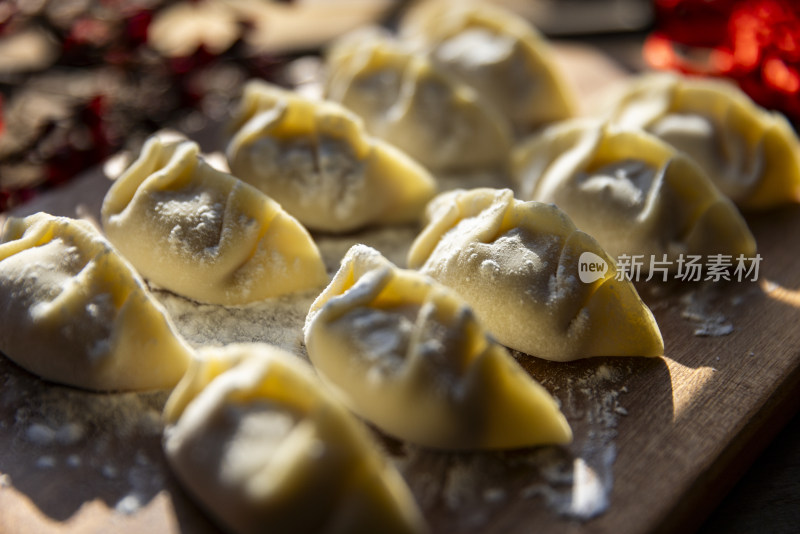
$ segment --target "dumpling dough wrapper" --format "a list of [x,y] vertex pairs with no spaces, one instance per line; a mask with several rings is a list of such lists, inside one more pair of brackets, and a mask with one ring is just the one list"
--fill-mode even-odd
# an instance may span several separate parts
[[322,385],[306,362],[273,346],[256,344],[233,344],[222,348],[201,348],[185,377],[174,390],[165,407],[164,449],[170,466],[182,484],[226,530],[239,534],[267,532],[286,533],[374,533],[410,534],[428,531],[408,487],[393,466],[383,457],[362,426]]
[[609,121],[617,127],[627,129],[644,129],[685,153],[698,163],[718,188],[741,208],[747,210],[769,209],[783,204],[800,202],[800,141],[784,115],[761,108],[739,89],[726,82],[661,73],[641,76],[630,84],[612,107]]
[[326,96],[350,109],[363,118],[366,128],[374,135],[395,145],[435,173],[451,173],[480,170],[504,170],[508,169],[512,135],[510,122],[471,87],[459,79],[449,74],[425,55],[417,53],[409,46],[374,30],[362,30],[343,37],[333,44],[326,57]]
[[493,449],[516,448],[545,444],[564,444],[573,440],[570,427],[551,395],[518,365],[506,349],[489,337],[467,304],[451,290],[415,271],[399,269],[369,246],[357,245],[349,250],[332,282],[311,306],[304,330],[309,357],[321,376],[335,388],[353,411],[395,437],[428,447],[446,449]]
[[400,37],[411,42],[428,54],[434,62],[476,89],[482,98],[499,110],[511,123],[518,134],[526,134],[546,124],[575,116],[577,108],[574,95],[561,73],[545,38],[525,20],[510,11],[489,4],[459,0],[433,0],[419,3],[401,20]]
[[699,166],[687,156],[665,142],[642,130],[622,130],[601,121],[589,120],[573,120],[556,125],[520,144],[515,151],[515,185],[520,198],[556,204],[567,213],[578,228],[591,234],[609,254],[615,257],[641,255],[644,261],[643,272],[648,272],[652,257],[661,262],[666,257],[671,272],[675,270],[682,255],[706,256],[720,254],[728,256],[735,262],[740,255],[747,260],[756,254],[756,242],[745,221],[734,204],[718,190]]
[[183,375],[191,358],[191,350],[178,334],[162,306],[152,297],[143,281],[134,269],[89,222],[39,213],[21,219],[11,218],[5,223],[0,245],[0,350],[17,364],[46,380],[92,390],[119,391],[166,389],[173,387]]
[[[410,247],[408,264],[456,291],[472,308],[494,338],[509,347],[531,355],[554,361],[566,361],[595,356],[658,356],[663,354],[664,346],[658,326],[649,308],[643,303],[630,280],[617,278],[616,264],[593,237],[577,229],[567,215],[554,205],[516,200],[512,191],[483,188],[466,191],[458,190],[439,195],[427,206],[428,224]],[[581,265],[600,265],[597,271],[582,274]]]
[[103,227],[109,239],[149,282],[198,302],[226,305],[240,305],[323,286],[328,280],[319,250],[306,229],[276,202],[255,188],[232,176],[214,168],[201,157],[196,143],[189,141],[166,142],[155,136],[147,141],[139,157],[114,183],[105,197],[102,208]]
[[234,174],[272,197],[308,228],[324,232],[339,233],[357,230],[370,225],[385,225],[417,222],[426,203],[436,192],[436,183],[427,170],[397,148],[368,134],[361,119],[337,103],[312,100],[262,81],[251,81],[245,87],[243,97],[231,124],[233,135],[227,150],[228,161]]

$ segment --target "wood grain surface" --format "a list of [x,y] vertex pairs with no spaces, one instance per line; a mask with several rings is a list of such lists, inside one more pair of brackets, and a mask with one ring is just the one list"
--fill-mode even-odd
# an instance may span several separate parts
[[696,534],[713,534],[721,532],[728,534],[750,534],[764,532],[775,534],[794,534],[800,524],[800,413],[798,413],[759,456],[742,478],[698,530]]
[[[638,284],[639,290],[658,320],[667,348],[663,358],[604,358],[557,364],[517,354],[520,363],[558,398],[575,432],[575,442],[568,448],[547,447],[499,453],[451,453],[426,451],[375,435],[399,465],[434,532],[528,533],[533,532],[622,533],[670,532],[696,526],[739,476],[749,460],[795,410],[800,379],[800,206],[748,217],[762,256],[758,282]],[[187,533],[218,532],[215,526],[190,500],[167,470],[161,450],[158,415],[166,394],[108,395],[89,393],[42,382],[3,358],[0,368],[0,533],[130,532]],[[58,214],[75,215],[76,207],[95,218],[109,181],[96,171],[22,208],[21,213],[42,209]],[[564,54],[571,78],[591,87],[591,79],[610,80],[620,78],[612,65],[591,52],[570,47]],[[708,321],[732,327],[727,336],[698,335]],[[63,426],[70,421],[79,423],[77,432]]]

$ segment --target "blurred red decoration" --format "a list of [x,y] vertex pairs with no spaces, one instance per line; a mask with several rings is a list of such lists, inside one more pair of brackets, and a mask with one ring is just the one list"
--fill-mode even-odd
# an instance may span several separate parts
[[107,99],[102,95],[97,95],[78,106],[76,115],[78,120],[74,127],[88,136],[86,142],[78,146],[70,142],[59,148],[47,161],[47,182],[50,186],[66,183],[83,170],[100,163],[111,154],[111,150],[114,145],[104,118],[107,108]]
[[125,30],[126,35],[131,45],[136,46],[146,43],[148,36],[148,32],[153,16],[152,12],[148,10],[142,10],[132,14],[125,22],[126,27]]
[[656,29],[644,43],[644,57],[654,68],[678,70],[685,73],[727,77],[732,79],[760,105],[784,112],[795,124],[800,124],[800,2],[789,0],[655,0],[657,19]]

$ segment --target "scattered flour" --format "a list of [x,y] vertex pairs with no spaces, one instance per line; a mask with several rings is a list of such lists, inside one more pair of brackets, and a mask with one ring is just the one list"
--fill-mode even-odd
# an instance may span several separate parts
[[337,271],[341,260],[352,246],[357,243],[364,244],[380,251],[382,255],[399,267],[406,267],[407,254],[412,242],[418,234],[420,229],[413,225],[388,228],[373,228],[362,231],[357,234],[340,236],[328,234],[314,234],[313,237],[319,248],[328,272],[333,273]]
[[162,303],[173,320],[180,334],[194,347],[209,345],[219,346],[240,342],[260,342],[278,346],[300,356],[305,356],[305,350],[302,344],[302,329],[309,307],[318,293],[317,291],[272,299],[242,307],[229,307],[206,304],[199,304],[168,292],[161,290],[153,292],[157,299]]
[[546,457],[541,470],[544,482],[528,486],[523,491],[523,496],[543,496],[548,506],[564,516],[585,521],[604,513],[610,504],[610,496],[613,485],[613,465],[616,459],[616,442],[618,418],[627,414],[627,410],[619,404],[619,396],[627,391],[626,387],[616,388],[615,384],[620,381],[627,371],[601,363],[596,369],[579,378],[568,378],[566,382],[566,398],[563,403],[562,410],[572,424],[575,418],[584,421],[582,425],[571,425],[576,429],[584,428],[585,435],[576,434],[574,443],[570,447],[571,454],[568,458]]
[[50,445],[55,440],[55,431],[46,425],[38,423],[34,423],[27,428],[26,435],[27,440],[35,445],[42,446]]
[[615,441],[619,418],[627,413],[619,399],[627,390],[621,382],[633,371],[627,367],[599,364],[584,371],[578,377],[555,373],[542,381],[549,390],[561,393],[562,409],[575,431],[575,441],[568,447],[543,447],[494,453],[451,453],[435,452],[406,444],[393,460],[408,481],[421,507],[436,517],[442,517],[441,528],[461,531],[484,530],[506,505],[525,499],[538,500],[555,513],[566,518],[586,521],[604,513],[611,504],[610,497],[613,486],[613,467],[617,453]]
[[719,337],[731,334],[734,330],[734,326],[714,304],[715,296],[710,289],[703,288],[688,293],[681,298],[681,302],[684,307],[681,313],[682,317],[695,324],[694,335],[701,337]]
[[[471,453],[436,452],[402,443],[393,459],[403,473],[424,512],[439,508],[449,523],[438,531],[479,529],[520,498],[537,498],[554,513],[585,521],[606,511],[612,486],[617,421],[628,412],[618,402],[627,389],[620,384],[626,372],[614,367],[602,365],[580,378],[559,372],[544,385],[553,393],[576,431],[575,442],[568,447],[539,447],[520,451]],[[160,415],[168,393],[132,394],[96,394],[42,382],[0,361],[0,425],[14,430],[9,442],[24,460],[19,466],[0,460],[0,487],[6,487],[33,467],[44,470],[63,465],[78,471],[86,483],[120,488],[108,505],[121,514],[134,514],[164,487],[167,467],[159,453],[162,428]],[[306,314],[318,291],[276,299],[243,307],[204,306],[165,291],[154,291],[182,334],[192,346],[221,345],[236,342],[267,342],[305,357],[302,330]],[[407,251],[420,229],[411,225],[384,229],[370,229],[351,235],[314,234],[329,273],[336,271],[343,256],[354,243],[363,243],[375,248],[398,266],[405,267]],[[468,185],[506,185],[504,177],[476,174],[465,181],[457,177],[442,177],[443,189]],[[196,214],[201,236],[213,236],[217,222],[213,210]],[[540,267],[538,258],[528,258],[518,266],[522,271]],[[488,261],[484,269],[494,271],[497,267]]]
[[[628,412],[618,402],[626,389],[620,383],[625,372],[609,365],[599,365],[585,376],[577,377],[557,372],[545,385],[556,397],[576,432],[575,441],[569,448],[543,447],[504,453],[442,453],[402,444],[403,452],[394,457],[423,511],[440,507],[449,524],[466,531],[486,525],[509,504],[522,499],[538,499],[556,514],[585,521],[607,510],[613,481],[612,467],[616,456],[615,440],[617,420]],[[168,394],[94,394],[42,383],[33,390],[18,387],[23,377],[7,372],[5,388],[0,389],[0,404],[13,414],[12,424],[19,434],[18,440],[34,445],[38,453],[33,462],[40,470],[62,465],[124,488],[109,505],[120,514],[134,514],[163,488],[166,465],[137,446],[121,458],[115,450],[128,439],[158,444],[161,432],[160,412]],[[242,307],[228,307],[200,304],[158,289],[155,294],[174,321],[178,329],[192,346],[219,345],[235,342],[267,342],[305,357],[301,331],[308,310],[318,291],[284,297]],[[408,249],[419,229],[411,226],[388,229],[371,229],[349,236],[314,235],[331,275],[349,248],[358,241],[376,248],[397,265],[404,266]],[[484,268],[491,270],[495,267],[488,262]]]
[[[593,469],[581,458],[577,458],[573,464],[574,477],[573,488],[568,510],[560,510],[565,514],[581,519],[589,519],[606,510],[609,505],[609,497],[612,481],[609,473],[604,476]],[[606,463],[613,463],[616,453],[613,444],[603,452],[607,458]]]
[[[166,291],[154,290],[155,297],[162,303],[173,320],[180,334],[193,346],[213,345],[218,346],[239,342],[261,342],[278,346],[301,357],[306,357],[302,329],[310,306],[322,288],[308,292],[271,299],[241,307],[229,307],[197,303]],[[316,235],[315,240],[322,254],[327,269],[332,275],[339,267],[339,263],[351,246],[357,242],[378,248],[390,260],[401,266],[405,264],[405,258],[411,242],[418,232],[417,228],[409,226],[386,229],[370,229],[357,234],[358,240],[353,236]]]
[[56,430],[55,435],[55,439],[59,444],[66,445],[72,445],[77,443],[83,439],[85,432],[84,426],[76,422],[67,422]]
[[450,510],[458,510],[469,501],[472,496],[482,486],[480,478],[480,473],[476,470],[468,463],[456,463],[448,471],[444,489],[444,497],[446,505]]
[[119,513],[127,515],[131,515],[140,509],[143,503],[141,497],[135,494],[129,494],[118,501],[114,508]]
[[505,490],[501,488],[487,488],[483,493],[483,497],[486,502],[493,503],[498,503],[503,501],[506,499],[507,495]]
[[119,475],[117,468],[111,465],[104,465],[101,470],[102,475],[109,479],[116,479]]
[[46,455],[38,458],[36,462],[36,467],[41,469],[45,469],[52,468],[56,466],[56,459],[52,456]]
[[[137,506],[149,502],[164,486],[163,474],[167,468],[162,460],[150,461],[143,449],[159,451],[162,427],[160,416],[168,392],[136,394],[94,393],[42,381],[23,371],[4,358],[0,358],[0,417],[10,431],[0,432],[0,449],[5,451],[0,457],[0,472],[5,485],[18,484],[25,489],[44,471],[52,472],[55,476],[48,484],[48,495],[59,495],[59,507],[65,506],[77,511],[83,503],[100,497],[134,495],[138,500],[128,499],[116,510],[134,512]],[[51,497],[39,499],[35,491],[30,497],[47,512]],[[75,477],[82,482],[74,485]],[[113,500],[108,506],[116,506]]]

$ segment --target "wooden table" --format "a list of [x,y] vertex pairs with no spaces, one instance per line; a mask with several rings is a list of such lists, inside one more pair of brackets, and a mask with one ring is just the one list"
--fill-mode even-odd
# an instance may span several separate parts
[[[666,342],[664,358],[607,358],[557,364],[518,355],[522,365],[558,398],[575,432],[576,442],[568,448],[542,448],[502,453],[438,453],[382,439],[409,483],[434,532],[526,533],[531,532],[632,533],[681,531],[698,525],[776,431],[797,409],[797,389],[800,378],[800,325],[800,206],[795,206],[748,218],[763,258],[757,283],[639,284],[641,293],[654,312]],[[3,359],[0,366],[0,532],[217,532],[214,526],[185,495],[167,470],[161,453],[158,414],[166,394],[108,396],[76,391],[42,382]],[[84,203],[83,212],[96,216],[108,181],[97,171],[22,208],[22,212],[42,209],[74,216],[75,206]],[[622,75],[611,62],[583,48],[562,47],[562,57],[575,84],[590,88],[599,75],[606,81]],[[714,337],[695,335],[710,323],[731,325],[730,334]]]

